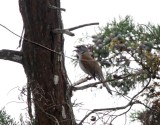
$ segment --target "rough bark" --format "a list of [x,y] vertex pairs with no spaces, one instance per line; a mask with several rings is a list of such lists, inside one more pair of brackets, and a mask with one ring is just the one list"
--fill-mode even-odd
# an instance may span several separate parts
[[[42,45],[62,54],[62,55],[55,53],[34,44],[27,41],[27,40],[23,41],[22,47],[23,57],[23,64],[28,81],[28,102],[29,108],[31,104],[30,100],[33,100],[35,108],[35,115],[36,125],[68,125],[75,124],[75,120],[73,116],[70,99],[69,91],[69,85],[67,81],[67,77],[64,65],[63,46],[64,39],[62,34],[55,34],[50,31],[57,28],[63,29],[61,18],[60,11],[59,9],[52,9],[48,7],[49,3],[57,7],[60,7],[60,0],[19,0],[19,4],[20,10],[24,24],[25,33],[24,34],[24,38]],[[31,110],[30,108],[29,112],[31,119],[32,117]],[[31,98],[30,90],[32,94],[32,99]]]

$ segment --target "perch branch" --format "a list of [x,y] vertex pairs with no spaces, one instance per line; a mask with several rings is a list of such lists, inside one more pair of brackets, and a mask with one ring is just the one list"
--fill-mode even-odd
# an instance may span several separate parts
[[7,50],[3,49],[5,50],[0,50],[0,59],[8,60],[22,64],[22,59],[23,55],[22,52],[18,51],[11,50]]
[[[90,79],[85,78],[81,80],[79,80],[78,82],[74,83],[74,85],[72,85],[72,90],[76,91],[76,90],[84,90],[84,89],[90,88],[90,87],[96,87],[98,84],[102,84],[101,82],[94,82],[94,83],[90,83],[86,85],[80,86],[77,87],[77,85],[81,84],[82,82],[85,82]],[[121,76],[122,77],[116,78],[117,79],[113,78],[113,79],[107,79],[107,80],[105,80],[104,82],[111,82],[116,80],[124,79],[131,76],[131,75]],[[76,86],[76,87],[75,87]]]
[[72,90],[74,91],[78,90],[82,90],[92,87],[97,87],[98,84],[101,84],[101,82],[93,82],[95,83],[90,83],[86,85],[75,87],[76,86],[72,86]]
[[92,79],[92,77],[88,77],[88,76],[84,78],[83,78],[78,81],[74,83],[73,82],[73,86],[75,86],[80,85],[80,84],[85,82],[91,79]]

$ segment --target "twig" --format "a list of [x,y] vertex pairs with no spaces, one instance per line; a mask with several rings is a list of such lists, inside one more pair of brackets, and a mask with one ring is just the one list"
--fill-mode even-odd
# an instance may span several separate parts
[[134,100],[135,98],[147,88],[151,81],[151,77],[150,77],[148,82],[144,88],[135,95],[133,96],[130,102]]
[[[83,90],[91,87],[95,87],[99,84],[103,84],[100,82],[96,82],[92,83],[89,83],[89,84],[78,87],[75,87],[75,85],[72,86],[72,90],[76,91],[77,90]],[[117,80],[124,79],[131,76],[132,75],[129,75],[125,76],[121,76],[120,78],[114,79],[108,79],[103,82],[111,82]],[[84,82],[85,82],[85,81],[84,80]]]
[[82,119],[78,125],[82,125],[82,124],[87,117],[93,113],[100,111],[108,110],[112,110],[113,111],[127,108],[127,107],[136,103],[139,103],[137,102],[130,102],[132,103],[128,103],[127,105],[119,107],[109,108],[95,109],[94,109],[90,112]]
[[129,109],[124,112],[117,115],[111,120],[110,124],[118,117],[125,114],[130,111],[131,107],[132,108],[133,104],[131,105],[130,106],[129,108],[127,108]]
[[154,34],[153,33],[149,27],[147,25],[143,24],[139,24],[137,25],[145,26],[150,32],[150,33]]
[[27,103],[25,102],[21,102],[15,101],[11,101],[6,104],[7,105],[11,103]]
[[147,88],[150,83],[151,79],[151,77],[148,82],[144,88],[132,97],[130,101],[127,105],[119,107],[109,108],[108,108],[94,109],[90,112],[82,119],[78,125],[82,125],[82,124],[87,117],[93,113],[100,111],[110,110],[115,111],[115,110],[119,110],[127,108],[127,107],[132,105],[135,104],[142,104],[137,100],[133,102],[134,99]]
[[24,25],[21,33],[21,36],[19,41],[19,45],[18,45],[17,49],[21,47],[22,41],[23,40],[22,37],[24,34]]
[[[56,117],[49,113],[45,111],[44,110],[43,108],[38,105],[38,103],[35,104],[40,108],[38,109],[42,110],[40,111],[47,115],[50,119],[58,125],[60,125],[58,119]],[[52,120],[52,118],[53,118],[53,119]]]
[[95,23],[90,23],[77,26],[70,28],[67,29],[70,31],[72,31],[77,29],[80,28],[93,25],[99,25],[99,23],[97,22]]
[[21,87],[17,86],[15,87],[10,90],[9,91],[7,94],[7,95],[13,90],[17,88],[19,89]]

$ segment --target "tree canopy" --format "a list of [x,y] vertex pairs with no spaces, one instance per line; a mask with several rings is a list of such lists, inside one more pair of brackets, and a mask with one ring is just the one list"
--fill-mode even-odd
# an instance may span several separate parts
[[[160,79],[159,75],[160,55],[160,25],[154,25],[150,23],[146,24],[136,24],[130,16],[126,16],[125,18],[119,18],[119,20],[114,19],[112,22],[107,23],[105,27],[100,27],[100,32],[92,36],[92,44],[88,45],[89,50],[93,53],[94,57],[100,62],[102,67],[105,68],[106,74],[106,81],[114,88],[115,95],[119,95],[124,97],[128,97],[127,94],[138,86],[141,86],[142,89],[138,91],[136,95],[132,98],[127,98],[130,100],[130,104],[134,101],[145,106],[146,110],[133,113],[131,116],[133,120],[140,120],[143,125],[159,125],[160,121],[160,104],[159,99],[160,91],[159,93],[160,85],[159,83]],[[143,101],[139,101],[141,97],[145,98]]]

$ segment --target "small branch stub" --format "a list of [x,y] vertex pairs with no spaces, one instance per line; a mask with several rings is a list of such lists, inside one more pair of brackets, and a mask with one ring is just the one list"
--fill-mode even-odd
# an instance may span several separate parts
[[22,64],[22,59],[23,55],[22,52],[18,51],[11,50],[7,50],[3,49],[5,50],[0,50],[0,59],[8,60],[11,61],[16,62]]
[[51,3],[48,3],[48,7],[52,9],[64,11],[67,11],[63,8],[60,8],[50,4]]

